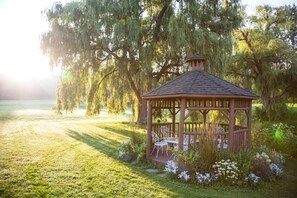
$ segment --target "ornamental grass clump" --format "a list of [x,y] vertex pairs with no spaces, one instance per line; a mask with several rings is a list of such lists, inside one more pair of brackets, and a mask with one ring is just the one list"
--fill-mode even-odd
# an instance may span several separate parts
[[199,164],[201,171],[206,172],[207,172],[211,171],[212,165],[216,161],[217,155],[217,146],[216,141],[214,141],[217,137],[215,133],[215,127],[218,125],[210,125],[210,126],[203,129],[203,133],[205,134],[200,135],[199,140],[199,160],[200,160]]
[[215,162],[215,164],[213,166],[214,169],[216,174],[218,175],[218,180],[227,184],[236,184],[238,180],[239,171],[236,163],[228,159],[229,160],[222,160],[218,162]]

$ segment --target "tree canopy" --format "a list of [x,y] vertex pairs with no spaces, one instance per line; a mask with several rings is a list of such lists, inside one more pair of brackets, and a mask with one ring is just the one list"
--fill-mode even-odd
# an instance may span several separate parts
[[234,61],[229,68],[229,72],[236,77],[237,82],[241,82],[243,86],[253,89],[260,97],[263,104],[262,112],[258,112],[262,118],[272,120],[278,119],[285,114],[286,106],[285,101],[290,97],[296,97],[297,89],[297,75],[296,30],[297,24],[296,6],[285,6],[274,8],[265,4],[264,6],[258,6],[256,10],[256,15],[248,18],[249,27],[245,27],[235,32],[235,36],[236,40],[234,49],[235,53],[234,57]]
[[169,80],[185,71],[184,60],[185,56],[194,53],[204,54],[208,56],[207,70],[213,73],[221,74],[225,71],[230,59],[230,55],[232,51],[232,31],[239,27],[242,19],[239,13],[241,8],[236,0],[229,1],[225,0],[199,0],[195,1],[189,0],[139,0],[87,0],[71,2],[64,4],[56,3],[49,9],[44,12],[51,29],[42,35],[41,47],[45,55],[50,58],[52,66],[62,67],[62,74],[57,93],[57,111],[71,110],[77,106],[80,102],[85,100],[87,104],[87,115],[97,114],[103,106],[107,107],[109,112],[118,113],[125,110],[130,104],[139,122],[144,120],[145,105],[141,98],[142,94],[164,82]]

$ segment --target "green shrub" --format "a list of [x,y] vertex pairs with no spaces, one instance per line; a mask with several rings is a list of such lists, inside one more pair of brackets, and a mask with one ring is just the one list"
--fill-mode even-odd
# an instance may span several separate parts
[[198,171],[200,167],[200,155],[198,151],[199,150],[194,149],[190,149],[192,150],[189,150],[181,152],[175,152],[176,155],[178,159],[179,165],[183,170],[187,170],[190,172]]
[[269,168],[269,164],[271,163],[271,159],[270,158],[267,154],[268,153],[262,152],[257,152],[255,156],[254,164],[253,168],[253,172],[258,176],[259,176],[264,180],[270,180],[270,179],[272,176],[272,174]]
[[[280,176],[283,171],[282,168],[285,161],[282,155],[278,153],[274,150],[262,145],[255,149],[255,153],[252,172],[259,176],[265,181],[274,180],[275,178]],[[273,169],[271,168],[274,167]]]
[[297,137],[294,133],[293,131],[294,127],[286,125],[287,124],[278,123],[280,124],[273,124],[272,126],[268,127],[261,128],[253,132],[253,141],[254,145],[264,145],[281,153],[288,157],[296,156],[297,150]]
[[129,162],[135,161],[136,160],[138,162],[145,162],[146,160],[146,146],[145,135],[143,134],[138,133],[134,132],[135,133],[132,133],[130,141],[126,143],[121,143],[119,150],[119,156],[125,160]]
[[119,157],[130,163],[130,162],[134,161],[137,157],[136,153],[134,152],[133,151],[131,142],[123,142],[120,144],[119,151]]

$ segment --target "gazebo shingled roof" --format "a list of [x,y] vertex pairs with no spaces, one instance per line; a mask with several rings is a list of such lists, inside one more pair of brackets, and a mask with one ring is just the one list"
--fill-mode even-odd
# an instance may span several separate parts
[[150,98],[154,98],[163,97],[161,98],[169,97],[173,97],[186,95],[188,97],[200,95],[209,97],[211,96],[230,97],[230,96],[238,98],[257,98],[257,95],[254,94],[237,86],[219,78],[202,70],[192,70],[194,71],[189,71],[180,76],[173,80],[153,90],[143,95],[144,99]]

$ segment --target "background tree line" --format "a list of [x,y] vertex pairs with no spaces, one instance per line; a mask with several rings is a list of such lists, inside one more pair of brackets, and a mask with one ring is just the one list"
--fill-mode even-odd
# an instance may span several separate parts
[[62,67],[62,75],[57,90],[57,111],[71,110],[79,105],[82,101],[86,101],[87,115],[99,114],[101,107],[107,107],[110,113],[120,113],[130,105],[138,122],[145,121],[146,106],[141,97],[144,93],[177,76],[186,71],[185,57],[193,53],[205,54],[208,58],[206,67],[207,71],[216,75],[227,78],[261,96],[263,107],[260,113],[264,119],[276,119],[277,109],[284,106],[287,98],[296,98],[296,5],[276,8],[265,6],[258,6],[256,16],[246,16],[239,0],[210,0],[206,1],[176,0],[124,0],[118,1],[86,0],[62,4],[56,3],[49,9],[43,12],[50,26],[50,30],[42,35],[41,47],[45,55],[50,58],[52,67]]

